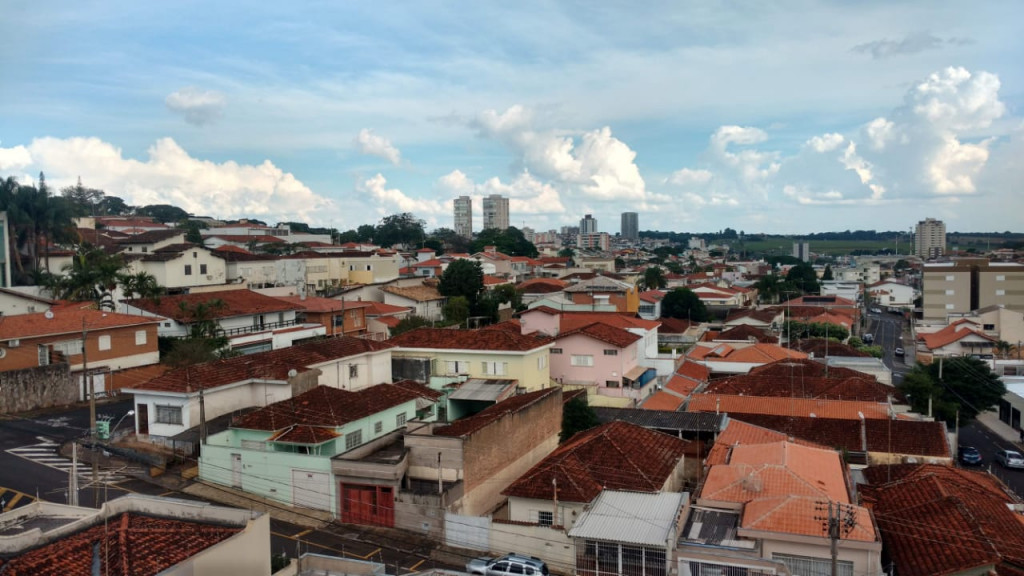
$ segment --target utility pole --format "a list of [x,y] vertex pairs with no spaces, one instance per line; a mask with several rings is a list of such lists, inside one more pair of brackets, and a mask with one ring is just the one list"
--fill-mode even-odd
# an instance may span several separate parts
[[95,392],[93,388],[92,380],[88,372],[87,363],[87,330],[85,317],[83,315],[82,324],[82,358],[83,364],[82,369],[85,386],[89,401],[90,424],[89,435],[93,453],[91,458],[92,470],[92,484],[94,499],[93,505],[98,507],[98,463],[96,449],[97,437]]
[[828,511],[826,516],[815,516],[815,519],[821,521],[823,529],[830,540],[831,566],[831,576],[838,576],[838,541],[844,536],[848,535],[856,525],[856,517],[853,505],[843,504],[829,500],[828,502],[817,502],[815,508],[819,511]]

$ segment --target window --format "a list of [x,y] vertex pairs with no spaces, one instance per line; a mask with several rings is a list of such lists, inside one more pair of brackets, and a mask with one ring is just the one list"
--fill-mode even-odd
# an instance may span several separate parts
[[618,350],[612,349],[603,349],[605,350],[603,352],[605,356],[617,356],[618,354]]
[[358,365],[356,364],[349,364],[348,369],[349,367],[349,377],[350,379],[359,377],[358,376]]
[[551,354],[557,354],[559,355],[563,353],[563,352],[562,348],[551,348],[550,351]]
[[620,384],[619,381],[615,380],[606,380],[605,384],[607,388],[618,388]]
[[571,365],[581,367],[589,367],[593,366],[593,356],[589,355],[571,355]]
[[98,339],[98,346],[99,350],[104,351],[111,349],[111,339],[110,335],[101,335]]
[[145,253],[149,252],[148,251],[148,247],[147,246],[143,246],[142,248],[142,252]]
[[955,295],[955,290],[950,289],[946,289],[948,290],[945,290],[945,295],[950,296]]
[[374,433],[376,434],[380,434],[383,430],[383,424],[381,421],[377,421],[374,425]]
[[538,357],[537,362],[537,370],[543,370],[547,365],[548,358],[545,354]]
[[447,374],[464,374],[469,372],[470,367],[469,362],[465,361],[445,361],[446,371]]
[[1005,292],[1007,292],[1003,289],[1000,289],[996,290],[996,295],[999,296],[1005,296]]
[[346,450],[350,450],[355,448],[362,444],[362,430],[357,430],[350,433],[345,436],[345,440]]
[[1005,281],[1005,275],[997,275],[995,278],[996,281],[999,282]]
[[946,275],[945,278],[946,281],[953,281],[955,280],[955,276],[953,275]]
[[192,266],[188,264],[184,266],[184,273],[187,277],[188,276],[192,275]]
[[135,341],[136,345],[145,345],[147,342],[147,335],[145,330],[138,330],[135,334]]
[[156,421],[157,423],[182,425],[182,410],[180,406],[160,405],[156,405]]
[[67,356],[81,354],[82,352],[82,340],[78,339],[70,340],[54,343],[53,346],[54,351],[59,352]]
[[197,252],[193,252],[192,254],[194,259],[196,259],[198,256]]
[[946,304],[945,307],[948,310],[952,310],[955,308],[954,304]]
[[207,264],[200,264],[200,274],[207,274]]
[[[824,576],[832,573],[831,564],[831,560],[826,558],[818,558],[776,553],[772,553],[772,559],[782,561],[790,570],[793,574],[805,574],[820,575]],[[853,563],[849,561],[839,560],[836,573],[840,576],[853,576],[854,572],[854,567]]]
[[406,415],[404,412],[399,414],[396,417],[396,426],[399,427],[405,426],[406,422]]
[[537,521],[539,525],[546,526],[553,526],[553,512],[549,511],[538,511],[537,516]]
[[503,362],[486,362],[482,362],[482,370],[485,375],[498,376],[507,374],[507,363]]
[[38,362],[39,366],[46,366],[50,364],[50,351],[48,347],[44,345],[39,345],[37,348]]
[[994,331],[995,329],[995,324],[983,324],[983,330],[988,331]]

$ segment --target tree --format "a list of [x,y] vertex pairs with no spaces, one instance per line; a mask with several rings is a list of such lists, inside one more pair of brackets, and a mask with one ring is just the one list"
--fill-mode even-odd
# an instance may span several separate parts
[[927,413],[930,398],[934,417],[952,424],[956,421],[958,411],[961,425],[974,419],[979,413],[996,407],[1006,392],[1006,386],[984,361],[968,356],[963,356],[939,360],[929,365],[917,364],[898,387],[907,397],[915,412]]
[[434,323],[430,320],[421,316],[411,315],[400,320],[396,326],[389,331],[392,337],[414,329],[426,326],[430,326]]
[[127,205],[122,198],[111,196],[105,196],[99,200],[96,207],[98,215],[109,215],[113,216],[130,214],[134,211],[133,207]]
[[570,263],[572,263],[575,256],[575,252],[572,247],[564,247],[558,251],[557,255],[561,258],[568,258]]
[[562,429],[560,435],[560,443],[564,443],[575,434],[595,427],[600,424],[596,414],[583,398],[579,397],[574,397],[563,405],[563,412]]
[[383,247],[390,247],[396,245],[411,247],[425,241],[424,222],[418,219],[411,213],[401,213],[403,214],[390,215],[383,218],[373,234],[376,243]]
[[500,252],[512,256],[536,257],[539,253],[534,244],[528,241],[520,230],[514,227],[510,227],[503,230],[492,228],[481,231],[470,245],[470,251],[474,253],[481,252],[488,246],[494,246]]
[[439,244],[438,254],[446,253],[465,253],[470,251],[470,240],[457,233],[453,230],[449,228],[438,228],[431,232],[427,245],[430,246],[431,240]]
[[55,299],[75,301],[94,301],[100,309],[114,310],[113,292],[119,283],[125,263],[120,255],[110,255],[99,248],[87,243],[78,246],[71,263],[62,267],[62,274],[54,274],[44,271],[38,272],[38,284],[48,290]]
[[194,220],[188,220],[184,226],[186,230],[185,241],[196,244],[201,246],[204,245],[204,239],[200,231],[203,229],[207,229],[209,227],[205,223]]
[[830,264],[826,264],[822,277],[822,281],[830,281],[834,280],[833,272]]
[[449,264],[440,278],[438,289],[440,294],[449,298],[460,296],[466,298],[471,308],[475,306],[484,285],[483,278],[484,274],[480,263],[474,260],[464,259],[456,259]]
[[799,290],[805,294],[814,294],[820,292],[820,286],[818,280],[817,275],[812,266],[806,263],[801,263],[791,268],[786,277],[787,281],[792,283]]
[[186,211],[178,207],[166,204],[156,204],[143,206],[136,209],[136,214],[144,216],[149,216],[160,222],[166,223],[169,222],[180,222],[188,219],[189,215]]
[[77,216],[83,216],[96,215],[97,209],[97,204],[104,198],[105,194],[102,190],[84,187],[80,177],[75,186],[68,186],[62,189],[61,193],[67,202],[72,213]]
[[665,287],[667,283],[664,273],[660,266],[649,266],[645,269],[643,277],[638,282],[638,287],[642,290],[657,290]]
[[356,242],[367,243],[371,242],[374,240],[376,233],[376,227],[369,224],[360,225],[355,231],[356,233]]
[[661,316],[671,318],[685,318],[692,321],[702,322],[708,320],[708,312],[706,306],[692,290],[684,287],[680,287],[669,291],[662,300],[661,305]]
[[493,289],[492,294],[498,303],[509,303],[513,309],[518,311],[522,306],[522,293],[517,290],[512,284],[502,284]]
[[456,324],[463,324],[469,316],[470,312],[470,304],[467,298],[463,296],[455,296],[448,299],[444,305],[442,312],[445,318],[449,323]]
[[133,273],[120,273],[117,278],[125,297],[129,298],[158,299],[164,292],[164,287],[160,285],[153,275],[143,271]]

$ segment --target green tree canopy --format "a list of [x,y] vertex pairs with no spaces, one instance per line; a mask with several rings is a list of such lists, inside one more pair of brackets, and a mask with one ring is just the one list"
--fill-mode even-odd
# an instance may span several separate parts
[[428,326],[432,326],[433,322],[430,320],[424,317],[416,315],[410,315],[400,320],[398,324],[393,328],[390,331],[391,336],[396,336],[402,333],[421,327]]
[[518,228],[510,227],[503,230],[492,228],[481,231],[470,245],[470,249],[472,253],[482,252],[486,246],[495,246],[498,251],[511,256],[517,256],[536,257],[539,253],[533,243],[529,242]]
[[442,312],[446,321],[453,324],[463,324],[469,316],[470,312],[470,304],[467,298],[463,296],[455,296],[448,299],[444,305]]
[[113,291],[121,281],[125,264],[120,255],[109,255],[100,248],[85,243],[78,246],[70,264],[63,266],[61,274],[54,274],[44,271],[39,273],[38,283],[49,291],[55,299],[77,301],[94,301],[99,308],[113,310],[115,306],[113,299]]
[[455,259],[449,264],[440,278],[438,289],[441,295],[451,298],[460,296],[466,298],[472,308],[475,305],[484,286],[483,278],[484,274],[480,263],[474,260],[464,259]]
[[[404,213],[400,214],[390,215],[383,218],[372,235],[374,242],[383,247],[389,247],[400,244],[409,247],[418,245],[425,240],[424,222],[418,219],[411,213]],[[357,232],[361,233],[364,229],[361,225]]]
[[638,288],[642,290],[656,290],[664,288],[667,284],[667,280],[663,271],[660,266],[648,266],[645,270],[643,276],[638,282]]
[[560,435],[560,443],[564,443],[576,433],[588,430],[599,425],[600,423],[594,411],[582,397],[575,397],[564,404],[563,411],[562,429]]
[[149,216],[160,222],[166,223],[169,222],[180,222],[186,220],[189,216],[188,212],[178,207],[166,204],[156,204],[143,206],[136,209],[137,215]]
[[961,424],[973,420],[979,413],[996,407],[1006,392],[1006,386],[984,361],[968,356],[961,356],[934,362],[928,365],[918,363],[899,385],[899,389],[906,395],[915,412],[927,414],[929,398],[932,402],[932,412],[935,417],[951,424],[955,422],[958,411]]
[[661,305],[661,316],[672,318],[685,318],[692,321],[701,322],[706,321],[709,317],[707,309],[705,305],[693,291],[684,287],[679,287],[668,292],[662,300]]
[[815,294],[820,291],[820,287],[816,273],[811,265],[806,263],[801,263],[792,267],[787,274],[786,279],[804,294]]
[[830,264],[826,264],[825,268],[823,272],[822,279],[824,281],[830,281],[834,280],[833,272]]

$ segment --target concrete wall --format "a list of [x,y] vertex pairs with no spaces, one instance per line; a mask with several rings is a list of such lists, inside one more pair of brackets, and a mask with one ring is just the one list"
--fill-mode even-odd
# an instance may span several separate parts
[[77,380],[70,377],[68,364],[63,363],[46,366],[8,371],[0,373],[0,413],[7,414],[75,403],[79,399]]
[[490,533],[490,549],[494,554],[512,552],[538,557],[546,562],[551,572],[561,574],[574,574],[575,558],[575,550],[572,540],[561,529],[544,526],[526,526],[510,523],[492,522]]

